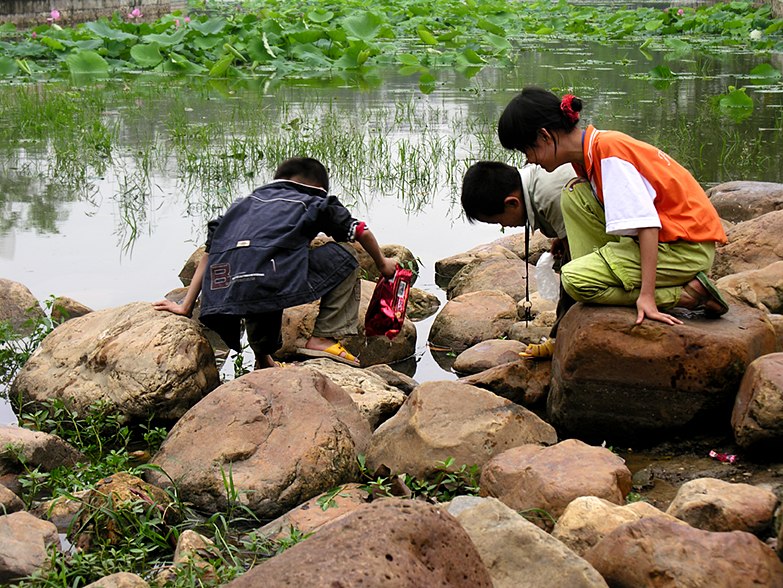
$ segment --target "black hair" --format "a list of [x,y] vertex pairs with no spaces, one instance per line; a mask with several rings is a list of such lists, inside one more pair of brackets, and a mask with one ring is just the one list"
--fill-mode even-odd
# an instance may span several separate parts
[[479,215],[483,217],[501,214],[505,208],[505,198],[511,194],[519,191],[521,199],[522,184],[519,172],[516,168],[501,162],[489,161],[479,161],[468,168],[463,179],[461,195],[461,202],[466,217],[471,223],[478,220]]
[[561,131],[570,132],[578,122],[578,114],[582,108],[582,101],[575,96],[571,103],[572,115],[568,116],[561,108],[561,99],[554,94],[539,87],[530,86],[525,88],[507,105],[498,122],[498,137],[503,147],[512,150],[524,151],[532,147],[536,143],[540,129],[546,129],[551,135],[553,131]]
[[321,187],[328,192],[329,188],[329,182],[328,173],[324,165],[319,161],[313,158],[303,157],[288,158],[279,165],[274,174],[274,179],[291,179],[297,176],[301,178],[309,181]]

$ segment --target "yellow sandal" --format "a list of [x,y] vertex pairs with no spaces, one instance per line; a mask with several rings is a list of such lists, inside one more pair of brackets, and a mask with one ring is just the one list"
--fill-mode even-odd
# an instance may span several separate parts
[[530,344],[524,351],[519,353],[520,358],[527,359],[551,359],[554,353],[554,349],[555,339],[551,338],[540,344]]

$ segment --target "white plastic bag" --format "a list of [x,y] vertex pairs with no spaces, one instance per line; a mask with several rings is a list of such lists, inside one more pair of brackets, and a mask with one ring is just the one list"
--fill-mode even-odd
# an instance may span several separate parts
[[536,265],[535,273],[538,291],[541,297],[554,302],[558,302],[560,287],[560,280],[559,276],[554,270],[554,256],[549,252],[544,252],[541,256]]

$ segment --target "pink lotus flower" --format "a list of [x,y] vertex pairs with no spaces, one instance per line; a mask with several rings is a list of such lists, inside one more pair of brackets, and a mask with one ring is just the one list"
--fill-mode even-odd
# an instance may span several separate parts
[[37,34],[34,30],[31,34],[31,36],[33,39],[37,38]]
[[179,19],[175,19],[174,21],[175,27],[179,27],[180,26],[180,22]]
[[186,16],[184,19],[184,21],[186,24],[190,22],[190,17]]
[[681,7],[679,10],[678,8],[677,14],[678,16],[682,16],[684,13],[684,11]]
[[143,17],[143,15],[141,11],[138,7],[136,7],[126,16],[131,20],[137,20]]
[[50,18],[47,18],[47,22],[52,23],[61,19],[61,14],[57,9],[53,9],[50,14]]

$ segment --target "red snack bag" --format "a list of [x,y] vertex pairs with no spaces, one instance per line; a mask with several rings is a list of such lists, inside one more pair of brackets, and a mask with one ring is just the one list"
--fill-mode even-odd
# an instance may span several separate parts
[[365,320],[365,336],[378,336],[383,335],[392,341],[402,328],[405,317],[412,276],[411,270],[403,269],[398,266],[395,275],[390,280],[380,276],[367,309]]

